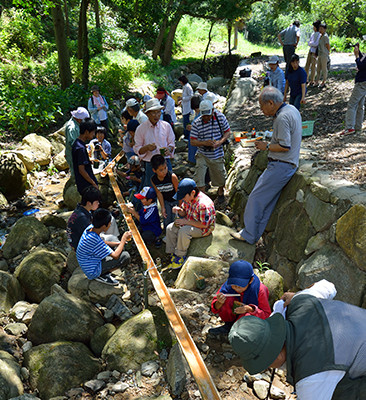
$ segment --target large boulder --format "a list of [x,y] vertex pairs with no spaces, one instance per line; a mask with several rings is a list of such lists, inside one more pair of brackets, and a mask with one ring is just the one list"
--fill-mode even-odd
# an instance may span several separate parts
[[8,312],[13,305],[19,301],[24,299],[24,293],[21,286],[19,282],[13,275],[9,273],[4,271],[0,271],[0,311]]
[[48,134],[48,139],[51,144],[52,148],[52,155],[54,155],[58,154],[65,148],[66,142],[65,132],[62,128],[58,131],[49,135]]
[[220,88],[224,86],[227,82],[227,80],[223,77],[218,76],[208,80],[207,83],[208,90],[215,92],[216,91]]
[[43,249],[37,249],[26,257],[23,260],[16,269],[14,274],[18,279],[28,299],[33,302],[40,303],[43,299],[51,294],[51,287],[56,283],[60,281],[61,272],[64,267],[66,262],[66,258],[62,253]]
[[304,206],[306,211],[313,225],[317,232],[322,231],[330,227],[333,222],[337,219],[338,213],[337,206],[323,201],[318,198],[311,193],[310,193],[305,197]]
[[9,205],[8,201],[4,195],[0,192],[0,210],[4,209],[5,208]]
[[103,349],[107,342],[113,335],[116,331],[116,327],[112,324],[108,323],[104,325],[97,328],[94,333],[91,339],[90,343],[90,347],[94,354],[99,358],[101,354]]
[[177,342],[172,348],[170,352],[166,370],[167,378],[169,384],[171,388],[171,393],[175,396],[179,397],[185,388],[186,384],[186,370],[188,370],[187,363],[182,354],[180,347]]
[[47,228],[40,221],[34,217],[29,216],[27,217],[23,217],[19,219],[11,230],[3,247],[3,254],[5,258],[9,259],[19,255],[22,251],[31,249],[31,248],[49,240],[49,232]]
[[159,347],[166,348],[171,347],[171,339],[168,328],[169,324],[162,310],[158,309],[148,310],[146,309],[121,325],[113,336],[107,342],[102,352],[102,357],[107,363],[110,370],[117,370],[122,372],[126,372],[130,369],[136,370],[145,362],[152,360],[156,358]]
[[8,200],[13,200],[20,197],[24,195],[27,185],[27,170],[24,164],[14,153],[3,154],[4,153],[0,155],[0,187],[2,192]]
[[81,195],[78,193],[74,177],[70,177],[70,178],[65,184],[63,191],[63,199],[65,204],[69,210],[74,210],[79,202],[81,201]]
[[62,149],[53,159],[53,163],[55,167],[56,167],[58,171],[62,171],[70,168],[66,160],[65,155],[65,149]]
[[32,171],[35,167],[35,157],[31,150],[24,149],[20,149],[16,150],[13,150],[12,153],[16,154],[23,162],[27,169],[27,171]]
[[281,298],[284,292],[283,278],[279,273],[273,270],[269,269],[259,274],[260,279],[263,284],[268,288],[269,292],[269,303],[271,308],[275,302]]
[[104,284],[99,282],[95,280],[89,280],[85,275],[79,266],[74,270],[74,271],[71,277],[68,282],[68,291],[78,298],[90,301],[93,303],[99,303],[105,306],[112,295],[122,296],[125,292],[121,286],[113,286]]
[[175,282],[175,288],[180,289],[195,290],[196,288],[197,277],[201,277],[208,278],[215,277],[219,276],[223,268],[228,268],[229,264],[226,262],[220,260],[216,260],[191,256],[190,256],[180,271],[176,281]]
[[207,257],[211,257],[224,258],[230,262],[233,262],[240,259],[243,259],[252,263],[254,259],[255,250],[255,246],[232,239],[229,232],[233,232],[233,229],[222,225],[216,224],[214,231],[211,235],[201,238],[195,238],[191,240],[187,255],[190,256],[195,256],[204,258]]
[[366,271],[366,206],[359,204],[354,206],[337,221],[336,228],[336,239],[339,245],[351,260],[362,270]]
[[52,150],[52,146],[49,140],[42,136],[33,133],[28,135],[23,138],[22,143],[21,149],[29,150],[33,153],[35,158],[35,162],[41,166],[49,164],[51,160]]
[[257,82],[251,78],[242,78],[237,80],[235,88],[232,91],[228,100],[226,104],[226,108],[228,111],[228,115],[231,114],[234,116],[239,108],[242,108],[245,101],[249,98],[253,97],[257,86]]
[[101,369],[100,361],[94,357],[90,350],[82,343],[75,343],[69,342],[59,341],[33,347],[24,354],[24,365],[29,369],[30,375],[30,383],[32,390],[38,389],[39,394],[42,400],[47,400],[57,396],[63,396],[67,390],[79,386],[83,383],[93,378]]
[[6,400],[23,394],[23,385],[21,379],[21,371],[19,364],[15,358],[7,352],[0,350],[0,400]]
[[360,306],[363,299],[363,294],[366,287],[366,274],[360,270],[350,261],[339,247],[328,244],[318,251],[314,253],[311,257],[298,265],[298,287],[304,289],[318,280],[325,279],[335,284],[337,291],[336,299],[338,299],[355,305]]
[[60,289],[43,300],[38,307],[29,326],[28,337],[35,345],[61,340],[89,343],[96,329],[103,325],[104,321],[97,309],[91,303],[77,298]]

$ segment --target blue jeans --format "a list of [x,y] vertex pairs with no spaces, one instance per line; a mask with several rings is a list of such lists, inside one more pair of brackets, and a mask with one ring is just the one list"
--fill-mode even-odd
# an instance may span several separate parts
[[240,234],[248,243],[253,244],[259,240],[263,233],[279,198],[283,188],[289,181],[296,171],[296,167],[290,164],[279,162],[273,162],[269,161],[267,168],[259,178],[254,188],[250,194],[244,212],[244,220],[245,228],[240,231]]
[[294,105],[299,111],[300,109],[300,104],[301,106],[300,102],[302,97],[302,94],[300,94],[294,97],[291,95],[290,94],[290,99],[289,103],[292,105]]
[[186,128],[187,126],[190,122],[190,113],[188,114],[184,114],[183,117],[183,123],[184,133],[184,137],[185,139],[189,139],[190,135],[190,133]]

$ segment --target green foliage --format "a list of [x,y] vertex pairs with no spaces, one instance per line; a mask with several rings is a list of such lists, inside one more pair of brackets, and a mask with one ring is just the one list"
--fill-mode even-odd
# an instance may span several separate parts
[[256,261],[257,267],[258,270],[260,274],[264,273],[267,270],[269,270],[270,264],[267,262]]
[[352,48],[352,44],[353,44],[357,41],[353,38],[341,37],[335,35],[331,35],[330,37],[330,41],[331,51],[342,52],[348,52]]

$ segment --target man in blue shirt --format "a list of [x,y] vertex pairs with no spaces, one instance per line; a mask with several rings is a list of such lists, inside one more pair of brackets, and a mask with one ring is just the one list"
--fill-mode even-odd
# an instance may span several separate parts
[[95,133],[97,126],[93,119],[87,118],[80,123],[80,135],[75,141],[72,148],[72,157],[75,179],[78,191],[81,195],[85,188],[91,185],[98,189],[98,186],[96,178],[93,172],[91,162],[87,151],[86,144],[87,143],[94,138]]

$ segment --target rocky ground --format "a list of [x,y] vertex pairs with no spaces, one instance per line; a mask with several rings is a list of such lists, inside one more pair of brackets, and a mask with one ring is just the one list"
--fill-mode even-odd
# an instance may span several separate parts
[[[358,136],[352,135],[343,137],[339,135],[342,129],[348,98],[353,86],[353,73],[333,69],[325,89],[310,88],[307,97],[308,101],[302,110],[303,120],[315,120],[314,136],[303,140],[303,147],[308,150],[307,155],[327,170],[332,171],[334,177],[347,179],[361,185],[366,185],[365,161],[366,136],[364,132]],[[215,340],[207,337],[208,327],[219,325],[220,321],[210,312],[209,308],[212,297],[224,279],[222,276],[208,280],[206,288],[199,292],[192,292],[194,297],[184,297],[172,294],[177,306],[211,373],[222,399],[229,400],[266,398],[263,390],[268,384],[269,374],[263,374],[253,377],[249,376],[241,366],[240,362],[225,339]],[[143,365],[141,369],[131,370],[122,374],[116,371],[103,371],[81,387],[74,388],[57,399],[111,399],[120,400],[153,399],[168,400],[172,398],[166,374],[167,352],[162,349],[158,359]],[[0,212],[0,229],[5,229],[15,223],[25,210],[36,207],[40,210],[36,215],[40,218],[62,205],[62,191],[68,176],[65,172],[53,174],[42,171],[32,177],[33,188],[24,199],[13,203],[4,212]],[[27,333],[29,321],[23,316],[19,319],[14,312],[0,314],[0,350],[9,351],[19,362],[23,362],[23,352],[30,346]],[[133,258],[131,266],[119,279],[128,294],[124,299],[127,306],[137,315],[143,308],[143,282],[141,260],[135,246],[131,243],[128,248]],[[271,121],[262,115],[256,100],[249,100],[235,121],[231,121],[234,130],[265,130],[271,128]],[[279,391],[271,397],[293,399],[293,388],[285,383],[285,372],[279,369],[275,379],[275,385]],[[59,249],[66,254],[68,250],[63,229],[50,227],[51,236],[47,247]],[[197,399],[201,397],[197,387],[190,373],[186,370],[186,380],[185,387],[181,394],[172,397],[179,399]],[[162,276],[168,287],[173,287],[178,272],[166,271]],[[12,259],[8,266],[10,271],[14,271],[21,261],[28,253],[27,251]],[[21,371],[23,384],[26,392],[30,392],[29,371],[24,367]],[[150,290],[150,304],[159,306],[159,301],[151,287]],[[69,274],[65,269],[60,284],[65,290]],[[110,313],[107,319],[105,307],[100,308],[108,322],[119,323]],[[262,61],[258,61],[254,69],[254,79],[260,72]],[[256,260],[261,259],[261,244],[257,249]],[[230,213],[230,208],[222,209],[234,220],[238,219]],[[247,149],[249,165],[253,149]],[[162,260],[166,263],[166,257],[161,253]],[[0,270],[4,267],[0,259]]]

